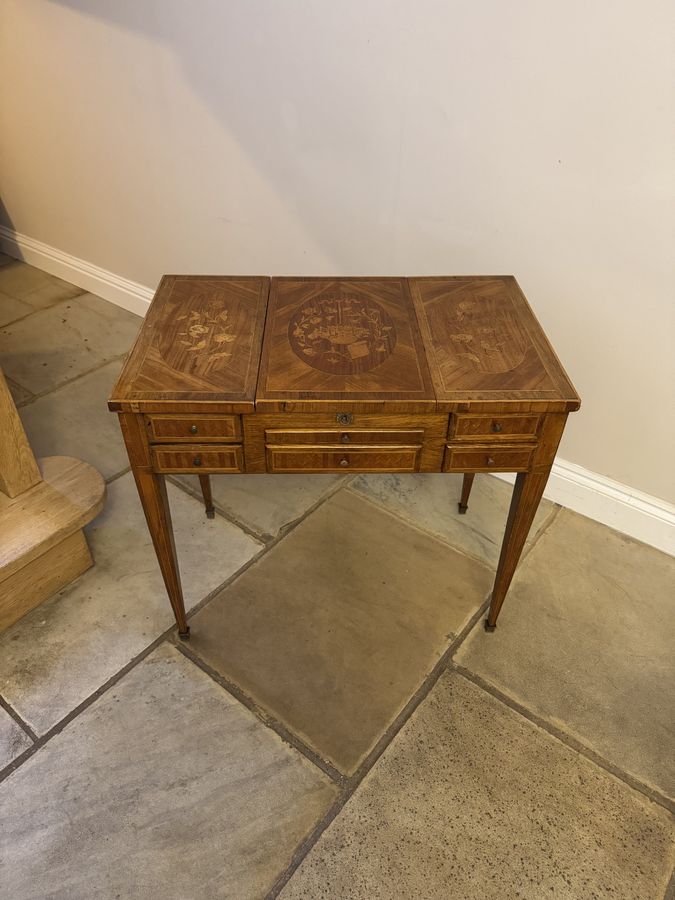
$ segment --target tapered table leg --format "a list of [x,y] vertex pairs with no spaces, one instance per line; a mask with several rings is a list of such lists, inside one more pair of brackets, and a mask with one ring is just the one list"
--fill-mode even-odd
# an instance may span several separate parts
[[167,592],[176,619],[181,639],[189,638],[189,627],[187,623],[169,506],[164,476],[153,471],[151,453],[146,434],[144,420],[141,415],[129,413],[119,413],[119,420],[140,499]]
[[486,630],[493,631],[503,602],[514,574],[546,484],[549,472],[542,473],[518,473],[511,503],[488,615],[485,625]]
[[209,475],[198,475],[205,507],[206,516],[212,520],[215,516],[215,511],[212,498],[211,484]]
[[139,495],[163,578],[179,631],[179,636],[183,639],[189,638],[189,627],[187,623],[169,506],[164,476],[154,473],[147,468],[132,468]]
[[458,504],[458,510],[460,514],[465,514],[468,508],[468,502],[475,474],[476,473],[465,473],[463,477],[463,481],[460,501]]

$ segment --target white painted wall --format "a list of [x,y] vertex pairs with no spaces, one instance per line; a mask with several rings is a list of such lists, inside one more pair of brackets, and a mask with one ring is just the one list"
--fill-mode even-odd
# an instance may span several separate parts
[[675,5],[661,0],[553,3],[548,0],[342,0],[338,3],[315,0],[0,0],[0,129],[2,221],[17,231],[143,284],[154,286],[163,272],[256,273],[515,273],[583,398],[582,412],[572,415],[560,454],[572,462],[664,499],[675,501],[674,333],[675,157],[674,49]]

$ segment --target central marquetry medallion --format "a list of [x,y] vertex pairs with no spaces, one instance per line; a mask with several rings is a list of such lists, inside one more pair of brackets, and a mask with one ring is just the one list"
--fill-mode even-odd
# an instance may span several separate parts
[[392,319],[382,306],[372,299],[334,294],[325,295],[305,302],[294,312],[289,321],[288,338],[293,352],[306,364],[319,371],[339,375],[352,375],[367,372],[384,362],[393,352],[396,342],[396,330]]

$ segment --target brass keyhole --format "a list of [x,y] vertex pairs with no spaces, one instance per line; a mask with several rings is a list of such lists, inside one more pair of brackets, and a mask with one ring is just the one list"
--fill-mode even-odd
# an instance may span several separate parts
[[347,467],[349,464],[349,462],[347,458],[342,458],[339,463],[341,467]]
[[488,457],[486,461],[487,466],[491,466],[495,465],[495,461],[494,458]]
[[197,425],[194,424],[190,426],[190,433],[195,434],[199,433],[198,432],[198,428]]
[[200,456],[196,456],[193,460],[193,465],[196,467],[200,467],[202,463],[201,457]]
[[343,443],[347,443],[350,442],[350,437],[348,433],[343,433],[340,438]]
[[502,432],[502,427],[501,423],[497,422],[493,422],[492,428],[493,432],[498,433]]

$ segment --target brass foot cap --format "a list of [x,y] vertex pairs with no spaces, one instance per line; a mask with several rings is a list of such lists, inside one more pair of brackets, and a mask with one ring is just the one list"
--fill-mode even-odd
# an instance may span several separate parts
[[190,627],[188,626],[185,632],[178,631],[178,635],[181,640],[185,641],[189,640],[190,636]]
[[495,631],[496,627],[496,623],[491,625],[487,619],[484,621],[484,625],[485,631],[491,633]]

